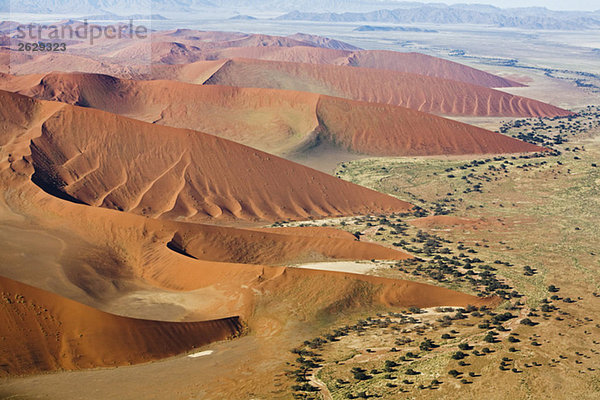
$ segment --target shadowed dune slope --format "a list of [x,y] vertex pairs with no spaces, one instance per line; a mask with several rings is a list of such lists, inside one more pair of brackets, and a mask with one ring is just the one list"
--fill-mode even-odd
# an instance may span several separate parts
[[29,149],[30,141],[35,137],[40,136],[41,126],[46,119],[64,106],[64,104],[53,102],[40,102],[31,98],[17,95],[0,90],[0,171],[10,168],[14,170],[18,169],[20,165],[27,163],[22,159],[22,155],[26,155],[30,153]]
[[206,132],[272,153],[283,155],[299,151],[309,151],[325,141],[345,150],[363,154],[391,156],[508,153],[540,151],[540,147],[455,121],[401,107],[361,102],[304,92],[210,85],[195,85],[170,81],[129,81],[102,75],[78,74],[49,74],[43,77],[5,76],[0,80],[0,87],[45,100],[53,100],[95,108],[158,124]]
[[239,334],[242,328],[238,317],[203,322],[177,323],[132,319],[108,314],[54,294],[0,276],[0,335],[3,339],[0,343],[0,374],[15,375],[62,369],[73,370],[85,368],[117,366],[149,361],[174,355],[216,341],[230,338]]
[[[43,123],[40,135],[31,141],[31,162],[35,170],[34,179],[49,192],[59,191],[84,203],[123,210],[154,217],[195,220],[217,219],[222,221],[236,219],[267,221],[376,213],[401,212],[410,209],[410,204],[260,151],[204,133],[149,124],[100,111],[66,105]],[[1,102],[26,101],[19,95],[0,91]]]
[[548,104],[480,86],[439,78],[407,73],[345,66],[321,65],[242,59],[232,59],[226,63],[204,83],[209,84],[245,87],[257,87],[305,91],[362,101],[395,105],[430,113],[451,115],[533,117],[570,115],[570,112]]
[[41,109],[43,108],[41,104],[35,100],[24,96],[7,96],[4,91],[2,106],[0,109],[0,144],[4,145],[13,140],[15,135],[29,125],[36,119]]

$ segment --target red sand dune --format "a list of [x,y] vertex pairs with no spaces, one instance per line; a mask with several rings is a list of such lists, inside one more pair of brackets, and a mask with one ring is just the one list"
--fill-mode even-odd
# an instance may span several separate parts
[[[209,220],[213,222],[265,221],[407,211],[409,204],[227,140],[195,131],[150,124],[101,111],[55,102],[40,101],[0,90],[0,189],[0,215],[18,226],[23,223],[25,235],[40,232],[62,244],[56,259],[39,257],[40,266],[35,275],[56,274],[76,287],[80,296],[95,297],[109,307],[111,294],[123,295],[130,284],[150,289],[193,290],[201,303],[194,311],[206,322],[177,323],[135,319],[108,314],[54,294],[0,276],[0,374],[26,374],[44,371],[116,366],[149,361],[187,351],[204,344],[237,336],[243,328],[238,317],[216,318],[240,315],[252,330],[263,317],[309,321],[349,309],[379,307],[497,305],[498,298],[480,298],[431,285],[351,274],[269,266],[324,259],[404,259],[408,254],[374,244],[357,241],[347,233],[322,228],[244,229],[201,225],[181,220]],[[159,114],[173,122],[186,113],[174,107],[169,114],[156,99],[162,94],[171,101],[200,99],[218,111],[232,107],[255,111],[262,106],[268,114],[297,111],[300,104],[311,112],[321,136],[357,148],[384,148],[379,139],[372,145],[367,123],[388,130],[388,146],[404,131],[393,131],[391,125],[408,125],[409,114],[399,111],[393,119],[396,107],[364,104],[305,93],[210,87],[193,91],[189,85],[124,82],[111,77],[87,78],[82,87],[48,79],[35,86],[38,94],[72,103],[108,109],[117,105],[122,113],[138,113],[139,119]],[[207,79],[221,68],[221,62],[164,68],[188,79]],[[68,60],[86,63],[83,56],[62,59],[46,58],[47,64],[71,68]],[[361,109],[363,125],[342,114]],[[11,82],[16,87],[29,84],[37,79],[25,76]],[[166,48],[171,62],[188,57]],[[33,242],[29,254],[43,248],[43,244]],[[440,129],[445,126],[440,118],[431,117]],[[410,142],[410,148],[419,148],[421,142]],[[290,116],[286,124],[297,127]],[[190,32],[172,32],[183,37]],[[440,140],[432,129],[432,140]]]
[[362,101],[395,105],[430,113],[453,115],[524,117],[561,116],[570,115],[570,112],[545,103],[487,88],[456,81],[414,74],[353,67],[293,63],[243,59],[232,59],[226,63],[205,82],[205,84],[247,87],[256,87],[305,91]]
[[[196,60],[212,60],[230,58],[247,58],[280,61],[323,64],[345,65],[413,73],[459,81],[489,87],[505,87],[524,86],[518,82],[507,79],[451,61],[440,58],[417,53],[408,53],[380,50],[361,50],[346,43],[319,36],[298,34],[286,37],[258,34],[238,35],[214,32],[205,32],[180,30],[179,33],[169,32],[158,32],[153,35],[152,53],[156,62],[170,64],[174,63],[170,56],[173,46],[177,46],[176,53],[185,52],[187,57],[178,58],[182,61],[187,58],[187,63]],[[122,50],[128,53],[143,45],[134,43]]]
[[332,39],[320,36],[303,34],[297,34],[289,36],[280,36],[261,34],[250,34],[235,32],[201,31],[186,29],[178,29],[174,31],[162,31],[154,32],[152,37],[155,42],[177,40],[177,41],[198,46],[206,50],[211,50],[222,49],[234,47],[281,47],[286,48],[302,46],[314,47],[318,47],[326,49],[347,50],[359,50],[358,48],[347,43]]
[[[240,308],[240,301],[232,302],[227,306],[252,321],[255,314],[248,306],[256,292],[261,293],[260,299],[263,307],[273,312],[277,309],[298,306],[310,313],[337,313],[347,309],[384,305],[388,307],[430,307],[442,305],[465,306],[469,304],[494,306],[499,303],[500,298],[482,298],[461,293],[448,289],[409,281],[381,278],[373,276],[287,267],[262,267],[258,265],[220,263],[198,260],[171,252],[154,257],[151,265],[143,269],[143,277],[155,285],[173,290],[193,290],[216,286],[226,292],[236,291],[249,297],[242,303],[246,306]],[[239,291],[240,283],[246,286],[244,291]]]
[[297,33],[286,37],[313,44],[320,48],[323,48],[337,50],[345,50],[352,51],[359,50],[361,49],[348,43],[322,36],[314,35],[303,33]]
[[[66,202],[42,192],[28,180],[26,171],[14,169],[16,161],[3,172],[2,186],[13,188],[7,196],[11,209],[25,211],[31,219],[47,226],[53,236],[66,230],[66,237],[81,237],[89,246],[83,246],[71,240],[65,241],[60,265],[76,273],[70,280],[88,294],[101,287],[125,284],[124,279],[171,290],[205,290],[207,304],[196,311],[204,319],[215,319],[230,315],[240,315],[252,325],[253,320],[260,317],[254,307],[258,302],[270,312],[288,314],[290,307],[297,308],[300,303],[304,317],[325,312],[338,312],[348,308],[367,307],[377,304],[396,307],[450,305],[494,305],[498,299],[483,299],[428,285],[359,275],[245,264],[240,262],[288,263],[316,259],[343,259],[372,258],[403,259],[406,254],[369,243],[362,243],[331,229],[309,228],[236,229],[145,218],[132,214]],[[44,106],[56,106],[56,103],[40,103]],[[115,255],[114,249],[119,249],[120,256]],[[70,107],[62,105],[63,110]]]
[[[0,278],[0,371],[4,374],[15,375],[62,369],[79,369],[103,366],[117,366],[149,361],[177,354],[214,341],[230,338],[240,333],[241,323],[236,317],[202,322],[180,323],[160,322],[127,318],[105,313],[59,296],[4,278]],[[199,312],[216,313],[231,309],[241,310],[251,326],[263,314],[254,308],[257,301],[274,313],[303,304],[301,308],[310,314],[335,313],[348,309],[378,305],[397,307],[455,305],[496,305],[499,299],[474,297],[447,289],[412,282],[358,275],[290,268],[264,267],[256,265],[230,264],[196,260],[171,252],[158,255],[158,249],[141,271],[148,281],[173,290],[188,290],[211,289],[207,293],[229,293],[228,297],[206,300],[214,310],[198,310]],[[102,210],[112,223],[95,219],[96,231],[104,229],[112,235],[120,231],[120,235],[138,235],[137,224],[124,223],[119,215],[108,215],[111,210]],[[130,238],[121,244],[132,250],[132,256],[137,253],[138,246],[149,246],[147,237],[137,244]],[[70,208],[79,207],[75,205],[68,205],[62,209],[63,215]],[[84,207],[79,210],[95,211],[90,207]],[[94,223],[89,217],[84,220]]]
[[[154,217],[201,220],[211,219],[226,220],[237,219],[271,221],[277,220],[407,211],[411,206],[407,203],[263,152],[204,133],[149,124],[100,111],[66,105],[42,123],[40,136],[33,139],[31,145],[31,162],[35,170],[34,179],[48,191],[62,193],[87,204],[119,209]],[[0,91],[2,104],[26,101],[20,95]],[[3,115],[11,123],[12,115]]]
[[349,55],[354,53],[342,50],[325,49],[317,47],[298,46],[296,47],[288,47],[284,48],[274,47],[258,47],[230,48],[220,49],[211,56],[221,59],[243,58],[244,59],[256,59],[270,61],[294,62],[314,64],[325,64],[342,65],[347,62]]
[[[254,307],[260,302],[261,310],[276,314],[280,310],[289,313],[289,307],[301,309],[311,315],[327,312],[337,312],[349,308],[383,305],[395,307],[454,305],[496,305],[499,298],[481,298],[426,284],[361,275],[284,267],[274,267],[252,264],[242,264],[238,261],[259,261],[251,255],[258,254],[261,261],[278,262],[293,257],[299,247],[304,246],[304,250],[331,251],[334,259],[360,258],[381,255],[395,260],[407,257],[404,253],[371,244],[340,238],[340,245],[333,241],[331,250],[326,249],[325,235],[318,229],[310,228],[310,234],[293,235],[293,228],[282,234],[275,233],[279,228],[263,230],[241,230],[143,218],[132,214],[68,203],[52,198],[40,202],[45,208],[38,213],[41,217],[48,211],[65,219],[62,227],[81,235],[92,243],[103,243],[102,248],[111,243],[118,243],[119,248],[128,249],[127,256],[115,264],[103,265],[97,272],[111,280],[116,273],[140,279],[157,287],[173,290],[208,290],[216,298],[206,298],[206,307],[197,311],[209,319],[219,318],[225,315],[239,315],[251,323],[261,316]],[[167,244],[179,234],[197,259],[168,249]],[[338,236],[327,229],[327,236]]]
[[180,65],[153,65],[149,73],[143,76],[144,79],[167,80],[171,80],[176,76],[178,81],[201,85],[207,80],[225,64],[228,60],[215,60],[213,61],[200,61],[195,63]]
[[132,319],[109,314],[62,297],[0,276],[0,356],[0,375],[17,375],[62,369],[72,370],[97,367],[112,367],[150,361],[182,353],[215,341],[231,338],[241,333],[242,325],[237,317],[203,322],[177,323]]
[[362,103],[356,109],[364,112],[354,112],[357,103],[331,97],[321,97],[317,107],[317,114],[320,124],[318,130],[321,137],[342,147],[361,153],[390,156],[395,155],[439,155],[464,154],[509,153],[543,151],[541,147],[520,141],[506,136],[469,125],[417,111],[388,105]]
[[378,50],[366,50],[364,51],[358,51],[349,56],[345,65],[367,68],[372,68],[412,73],[458,81],[491,88],[496,87],[520,87],[524,85],[515,81],[497,76],[489,73],[454,62],[440,58],[414,52],[406,53],[392,51]]
[[42,53],[33,55],[23,53],[0,49],[0,72],[5,73],[22,74],[45,74],[51,71],[102,73],[131,78],[136,78],[144,74],[150,74],[151,69],[150,66],[139,66],[132,68],[125,65],[120,65],[110,60],[100,60],[96,59],[92,56],[79,55],[66,53],[58,53],[46,54]]
[[311,45],[313,43],[293,39],[288,37],[274,36],[262,34],[253,34],[242,38],[239,38],[228,41],[224,41],[218,44],[218,47],[222,48],[241,47],[291,47]]
[[214,58],[241,58],[300,63],[340,65],[412,73],[458,81],[491,88],[496,87],[520,87],[524,85],[513,80],[504,78],[461,64],[440,58],[418,53],[405,53],[392,51],[374,50],[348,51],[314,47],[296,46],[298,47],[258,47],[228,48],[213,52],[210,56]]
[[[193,310],[198,320],[217,320],[195,323],[169,323],[118,317],[35,288],[0,277],[0,370],[12,375],[45,371],[122,365],[148,361],[190,350],[197,346],[236,335],[241,330],[238,318],[220,318],[239,314],[252,330],[264,319],[276,314],[284,324],[287,318],[307,321],[349,309],[381,307],[496,305],[498,298],[480,298],[425,284],[360,275],[248,264],[242,262],[281,264],[309,259],[407,258],[405,253],[352,239],[348,234],[320,228],[246,229],[206,226],[169,220],[145,218],[138,215],[63,201],[44,192],[29,180],[32,173],[46,172],[47,182],[76,196],[80,191],[114,188],[114,174],[127,177],[116,189],[127,189],[122,197],[138,188],[158,190],[142,202],[155,210],[168,193],[177,193],[168,185],[182,182],[178,164],[164,171],[161,163],[177,158],[185,147],[194,157],[180,158],[188,162],[182,187],[206,185],[216,193],[236,194],[236,181],[225,191],[222,183],[244,176],[246,196],[255,199],[268,190],[276,199],[290,193],[281,193],[288,181],[307,194],[315,185],[326,200],[337,201],[341,195],[361,203],[375,197],[374,193],[353,185],[332,184],[331,191],[325,189],[329,181],[310,170],[311,185],[306,185],[303,175],[308,170],[233,143],[194,132],[156,126],[97,111],[51,102],[44,102],[0,91],[1,152],[10,151],[12,156],[2,162],[0,185],[4,193],[0,206],[1,212],[23,216],[12,220],[32,222],[31,231],[61,240],[60,262],[51,268],[42,268],[56,261],[40,257],[40,274],[56,274],[81,290],[76,293],[92,296],[98,288],[110,287],[115,296],[127,294],[119,289],[134,285],[183,291],[192,290],[200,304]],[[253,170],[275,173],[273,187],[257,182],[265,190],[252,194],[256,179]],[[406,210],[406,204],[377,193],[377,200],[393,209]],[[199,180],[210,171],[218,171],[212,182]],[[278,162],[273,165],[264,165],[265,157]],[[44,244],[32,242],[32,253]],[[226,164],[215,164],[217,159],[224,159]],[[243,163],[250,156],[252,163]]]
[[283,227],[261,228],[254,228],[253,230],[270,232],[288,235],[299,236],[312,236],[326,238],[338,238],[356,240],[356,237],[350,232],[331,227],[313,226],[302,226],[298,227]]
[[103,75],[85,74],[48,74],[40,79],[40,76],[0,76],[0,88],[46,100],[53,100],[95,108],[162,125],[198,130],[222,137],[272,153],[283,155],[312,148],[326,142],[346,150],[364,154],[390,156],[506,153],[541,151],[539,147],[459,122],[401,107],[354,101],[309,93],[256,88],[242,88],[208,85],[201,86],[169,81],[127,81]]
[[[286,37],[260,34],[248,34],[232,32],[209,32],[186,29],[153,32],[150,40],[124,39],[116,41],[100,37],[92,47],[85,41],[69,40],[69,54],[12,54],[11,60],[12,73],[45,73],[51,71],[71,71],[104,73],[126,78],[136,78],[141,75],[150,76],[148,72],[151,63],[163,65],[189,63],[202,60],[212,60],[234,58],[247,58],[267,60],[321,64],[345,65],[412,73],[453,80],[489,87],[504,87],[523,86],[520,83],[444,59],[421,54],[376,50],[362,50],[347,43],[324,37],[305,34],[297,34]],[[64,21],[73,29],[82,23],[76,21]]]
[[139,64],[182,64],[195,62],[203,59],[202,55],[203,49],[193,45],[176,42],[157,42],[142,41],[107,54],[113,62],[116,61],[121,64],[126,64],[134,60]]
[[169,244],[171,249],[198,259],[232,263],[273,265],[294,264],[314,261],[337,260],[399,260],[412,257],[406,253],[372,243],[358,241],[351,233],[325,228],[282,228],[240,229],[219,227],[204,225],[188,225],[179,227]]

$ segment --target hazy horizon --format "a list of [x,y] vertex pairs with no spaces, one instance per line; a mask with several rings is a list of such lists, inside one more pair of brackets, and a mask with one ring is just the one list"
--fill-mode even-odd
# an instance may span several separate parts
[[596,11],[600,9],[600,1],[578,0],[567,2],[556,0],[511,0],[469,1],[447,2],[432,0],[421,0],[418,2],[427,3],[442,3],[450,5],[459,4],[474,4],[491,5],[502,9],[511,8],[534,7],[544,7],[551,10],[564,11]]
[[[541,7],[556,11],[571,11],[592,12],[600,10],[600,0],[575,0],[568,2],[556,0],[467,0],[459,1],[421,0],[412,1],[408,0],[370,0],[366,1],[350,0],[338,2],[334,1],[325,2],[326,5],[314,6],[306,6],[306,3],[299,4],[295,2],[281,0],[273,3],[269,9],[272,13],[283,12],[297,9],[306,12],[320,12],[327,11],[339,13],[387,9],[393,9],[397,3],[399,9],[406,3],[435,4],[457,5],[461,4],[480,5],[490,5],[501,9],[535,7]],[[122,2],[111,0],[104,2],[96,2],[92,1],[73,3],[73,7],[68,9],[76,13],[86,7],[101,10],[118,12],[125,9],[145,11],[153,10],[151,4],[160,8],[172,4],[166,0],[132,0]],[[10,13],[11,7],[16,10],[25,5],[30,13],[42,13],[52,10],[57,12],[62,11],[72,2],[68,0],[51,2],[47,1],[35,2],[30,1],[0,0],[0,9]],[[197,2],[181,2],[181,4],[194,5],[207,4],[210,10],[213,4],[217,9],[228,10],[238,10],[246,12],[264,12],[264,2],[252,0],[243,1],[215,0],[208,0]],[[123,5],[123,9],[118,6],[114,9],[110,4]],[[176,11],[176,6],[171,11]]]

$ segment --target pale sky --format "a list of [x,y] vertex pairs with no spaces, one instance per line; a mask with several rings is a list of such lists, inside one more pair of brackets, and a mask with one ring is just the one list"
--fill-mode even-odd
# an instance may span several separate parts
[[459,3],[480,4],[490,4],[502,8],[525,7],[545,7],[552,10],[576,10],[593,11],[600,10],[600,0],[571,0],[567,1],[563,0],[477,0],[458,0],[454,1],[434,0],[415,0],[417,1],[429,3],[439,3],[441,2],[451,4]]

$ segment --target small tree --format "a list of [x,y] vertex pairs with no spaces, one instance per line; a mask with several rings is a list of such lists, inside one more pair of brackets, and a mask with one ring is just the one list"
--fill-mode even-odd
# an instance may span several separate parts
[[394,370],[394,366],[395,367],[399,365],[394,361],[390,360],[386,360],[384,365],[384,369],[385,371],[390,372]]
[[454,369],[448,372],[449,375],[456,378],[457,376],[461,375],[461,372],[458,371]]
[[559,292],[557,291],[561,290],[554,285],[549,285],[548,287],[548,291],[554,293]]
[[366,373],[362,371],[359,371],[354,373],[354,378],[358,380],[367,380],[371,378],[372,377],[366,374]]
[[520,321],[520,324],[530,326],[532,326],[536,325],[535,323],[528,318],[525,318]]
[[487,333],[483,340],[488,343],[495,343],[496,341],[496,339],[494,335],[490,333]]

